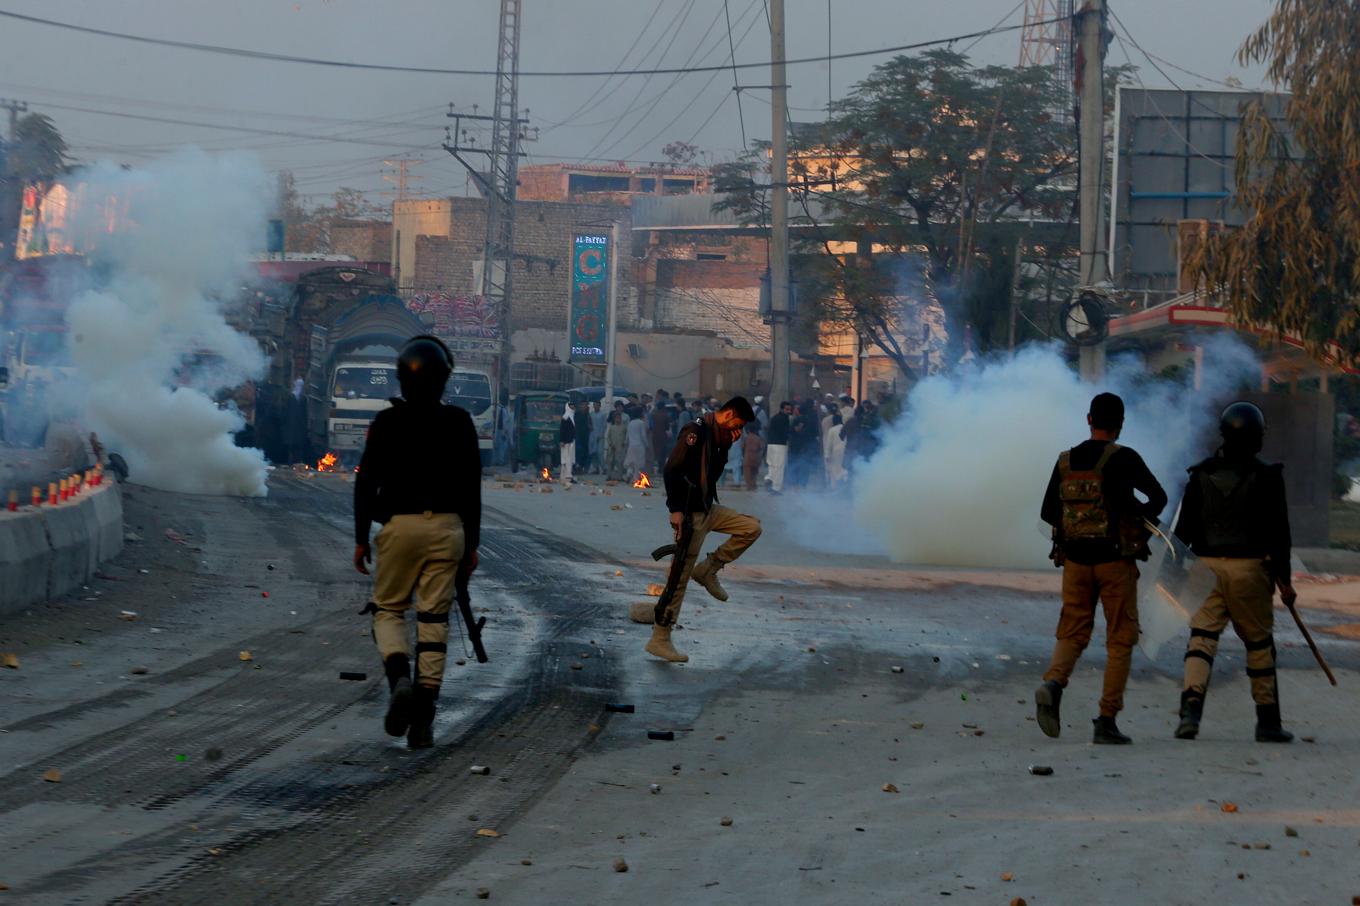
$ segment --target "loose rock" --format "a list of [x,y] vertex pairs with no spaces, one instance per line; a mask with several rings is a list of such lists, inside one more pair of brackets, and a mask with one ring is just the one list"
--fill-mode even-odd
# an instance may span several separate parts
[[500,837],[499,831],[489,828],[481,828],[475,834],[480,837],[496,838]]
[[472,765],[469,772],[474,775],[487,776],[490,772],[489,766],[478,765]]
[[1297,830],[1293,827],[1285,826],[1285,835],[1288,837],[1298,837],[1299,835]]
[[5,653],[0,659],[4,667],[10,669],[19,669],[20,663],[18,656],[13,653]]
[[617,857],[613,863],[613,868],[615,872],[622,873],[627,872],[629,868],[628,864],[623,857]]
[[478,888],[476,892],[477,899],[488,899],[490,896],[490,890],[487,888]]
[[881,788],[883,792],[888,793],[896,793],[900,792],[898,788],[894,784],[890,783],[885,783]]
[[247,650],[241,650],[238,655],[238,659],[243,662],[248,662],[253,661],[253,656],[251,652]]
[[145,675],[149,673],[149,669],[144,666],[137,666],[130,669],[129,673],[135,675]]
[[62,774],[57,768],[49,768],[42,776],[42,780],[51,783],[60,783],[62,780]]
[[1031,775],[1040,776],[1051,776],[1054,772],[1051,766],[1035,764],[1037,765],[1030,765],[1028,770]]
[[733,823],[733,819],[729,817],[723,817],[720,821],[720,825],[724,827],[730,827]]

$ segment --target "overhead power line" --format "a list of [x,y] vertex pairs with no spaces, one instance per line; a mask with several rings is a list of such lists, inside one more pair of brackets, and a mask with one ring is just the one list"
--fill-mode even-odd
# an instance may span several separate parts
[[[307,57],[201,43],[158,38],[84,26],[0,9],[0,17],[97,36],[194,51],[259,60],[361,70],[443,75],[496,76],[495,70],[458,69],[380,64]],[[702,66],[599,70],[551,71],[519,71],[519,77],[606,77],[636,75],[658,75],[769,68],[769,60],[752,63],[730,63]],[[897,53],[958,42],[1021,29],[1024,25],[1013,25],[977,31],[945,38],[875,49],[788,59],[785,65],[801,65]],[[1053,24],[1056,19],[1030,25]]]

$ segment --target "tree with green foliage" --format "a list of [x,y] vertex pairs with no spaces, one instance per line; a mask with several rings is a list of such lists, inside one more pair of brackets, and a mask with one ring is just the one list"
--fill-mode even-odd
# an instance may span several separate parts
[[33,185],[47,187],[70,168],[67,144],[53,120],[44,114],[30,113],[18,119],[13,142],[5,142],[0,184],[0,246],[8,257],[15,238],[20,216],[24,188]]
[[1299,335],[1316,355],[1334,351],[1350,363],[1360,357],[1360,134],[1360,5],[1352,0],[1278,0],[1275,11],[1238,51],[1242,64],[1266,63],[1268,78],[1288,90],[1283,123],[1273,122],[1259,102],[1246,105],[1238,138],[1235,174],[1238,206],[1250,215],[1243,227],[1209,236],[1194,249],[1189,261],[1210,294],[1230,309],[1239,321]]
[[[817,317],[851,329],[895,360],[906,375],[914,373],[897,342],[899,291],[904,271],[919,275],[918,291],[943,303],[956,348],[967,324],[981,349],[1007,344],[1017,238],[1027,229],[1022,217],[1059,223],[1072,218],[1077,152],[1074,129],[1054,113],[1065,103],[1049,70],[1039,67],[972,66],[965,55],[942,48],[914,56],[899,56],[877,67],[833,108],[833,117],[819,130],[795,129],[790,146],[790,217],[813,222],[797,249],[801,281],[816,288]],[[768,165],[759,153],[716,169],[715,187],[728,195],[723,204],[747,222],[767,222],[765,192],[760,180]],[[851,242],[874,255],[844,256],[832,242]]]

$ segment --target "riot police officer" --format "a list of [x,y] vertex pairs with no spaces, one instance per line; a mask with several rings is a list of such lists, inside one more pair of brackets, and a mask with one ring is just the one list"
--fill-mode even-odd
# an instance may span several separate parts
[[1223,444],[1211,457],[1192,467],[1175,533],[1215,575],[1216,586],[1190,621],[1191,634],[1186,652],[1178,738],[1193,739],[1197,736],[1220,634],[1229,622],[1246,647],[1246,668],[1257,713],[1255,737],[1258,742],[1289,742],[1293,735],[1282,728],[1276,676],[1276,654],[1273,637],[1273,597],[1276,586],[1287,600],[1293,595],[1290,564],[1291,539],[1281,464],[1267,464],[1259,458],[1267,423],[1261,409],[1248,402],[1235,402],[1223,410],[1219,423]]
[[[384,523],[375,539],[377,554],[372,601],[365,611],[373,613],[373,633],[389,684],[390,696],[383,727],[390,736],[406,736],[411,749],[433,746],[432,726],[445,663],[450,612],[457,573],[471,574],[478,564],[481,469],[476,429],[467,411],[440,402],[455,361],[447,347],[434,336],[418,336],[406,343],[399,353],[397,368],[402,397],[373,419],[355,482],[355,568],[366,575],[372,558],[369,535],[372,522]],[[405,617],[414,598],[416,614],[415,670],[413,679]]]

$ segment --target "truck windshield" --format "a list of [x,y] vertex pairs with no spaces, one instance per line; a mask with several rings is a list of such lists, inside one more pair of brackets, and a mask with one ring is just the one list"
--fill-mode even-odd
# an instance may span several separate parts
[[66,343],[66,334],[59,332],[36,332],[25,335],[23,346],[23,360],[25,364],[50,367],[69,367],[71,362]]
[[485,374],[462,372],[455,372],[450,378],[446,387],[444,398],[445,403],[463,408],[474,416],[480,416],[491,407],[491,390],[489,378]]
[[346,367],[337,369],[333,395],[337,399],[385,399],[398,395],[396,368],[388,367]]

